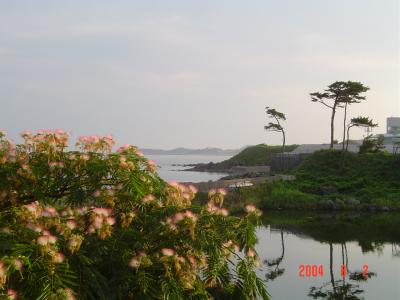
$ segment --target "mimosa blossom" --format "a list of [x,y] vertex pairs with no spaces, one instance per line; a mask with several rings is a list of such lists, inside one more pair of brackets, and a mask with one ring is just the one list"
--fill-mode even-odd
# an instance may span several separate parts
[[37,244],[43,246],[45,246],[49,244],[55,244],[57,240],[58,239],[54,236],[50,235],[42,235],[37,238]]
[[66,225],[68,228],[72,230],[76,228],[77,226],[76,221],[69,219],[68,221],[67,219]]
[[163,248],[162,250],[161,248],[161,253],[165,256],[172,256],[176,253],[175,252],[173,249],[167,248]]
[[255,254],[254,250],[250,249],[249,249],[246,254],[247,256],[252,258],[256,255]]
[[53,262],[56,263],[60,263],[64,262],[65,258],[65,257],[62,253],[58,252],[54,254],[52,258]]
[[[202,277],[203,270],[210,269],[215,261],[231,264],[229,257],[234,250],[238,252],[237,260],[250,259],[249,269],[254,266],[257,258],[252,241],[243,241],[241,234],[244,229],[243,221],[255,216],[248,214],[241,219],[229,215],[229,211],[223,207],[223,199],[227,192],[223,189],[211,190],[207,205],[192,203],[197,192],[195,185],[186,185],[175,182],[166,185],[155,172],[156,162],[143,158],[143,153],[133,146],[125,144],[116,151],[112,149],[116,143],[111,135],[96,135],[80,136],[76,144],[79,150],[70,149],[69,134],[61,129],[22,133],[25,142],[17,145],[0,136],[0,173],[8,175],[1,178],[0,203],[6,208],[0,211],[0,233],[13,242],[10,250],[6,250],[0,258],[0,296],[15,300],[18,294],[10,288],[15,288],[21,298],[42,293],[42,286],[31,281],[37,278],[32,274],[38,268],[31,268],[36,263],[43,273],[43,280],[51,280],[57,277],[68,276],[65,268],[83,278],[75,282],[66,280],[63,287],[56,286],[51,291],[52,297],[73,300],[81,293],[86,296],[89,291],[88,281],[102,280],[99,274],[114,282],[113,274],[107,272],[105,266],[127,266],[118,270],[118,276],[130,276],[134,282],[144,274],[163,280],[163,276],[175,276],[177,290],[190,297],[197,288],[209,288],[208,283]],[[120,299],[126,299],[143,293],[141,285],[130,281],[128,287],[110,286],[110,293],[121,293]],[[162,290],[155,284],[155,298],[163,298]],[[87,262],[93,273],[89,277],[82,267]],[[232,288],[235,283],[234,275],[226,287]],[[246,248],[245,259],[239,252],[239,243],[242,250]],[[134,290],[124,295],[126,288]],[[252,213],[259,211],[251,208]]]
[[0,288],[5,284],[7,276],[7,272],[6,267],[3,261],[0,260]]
[[7,294],[9,299],[12,300],[16,300],[18,298],[18,294],[15,290],[11,289],[7,289]]
[[13,263],[16,270],[17,270],[21,271],[23,267],[23,263],[21,259],[17,258],[18,259],[14,259]]

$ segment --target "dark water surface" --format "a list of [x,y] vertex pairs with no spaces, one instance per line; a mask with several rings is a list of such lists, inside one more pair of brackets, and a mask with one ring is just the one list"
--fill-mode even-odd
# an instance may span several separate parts
[[[268,290],[273,299],[285,300],[294,299],[400,299],[400,214],[396,213],[378,214],[356,214],[324,215],[312,213],[266,213],[263,221],[264,225],[258,229],[258,237],[259,241],[256,249],[261,259],[261,266],[258,272],[259,276],[267,281]],[[347,272],[344,277],[341,272]]]

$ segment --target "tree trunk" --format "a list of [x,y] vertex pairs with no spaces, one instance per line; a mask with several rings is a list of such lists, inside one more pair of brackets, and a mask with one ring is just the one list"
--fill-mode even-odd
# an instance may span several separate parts
[[333,149],[334,141],[334,120],[336,111],[336,107],[337,105],[336,100],[332,108],[331,121],[331,135],[330,144],[330,148]]
[[285,153],[285,149],[286,139],[285,132],[282,128],[283,141],[282,150],[282,156],[283,166],[283,170],[286,170],[286,164]]
[[350,128],[353,126],[349,125],[347,129],[347,135],[346,146],[345,150],[348,151],[349,140],[349,136]]
[[346,133],[346,129],[347,113],[347,109],[348,103],[345,104],[344,115],[343,132],[342,149],[343,151],[345,148],[345,143]]
[[281,245],[282,247],[281,260],[283,259],[285,253],[285,249],[284,240],[283,232],[281,229]]
[[333,268],[333,248],[332,243],[329,243],[330,251],[330,272],[331,282],[333,289],[334,294],[336,294],[336,289],[334,277]]

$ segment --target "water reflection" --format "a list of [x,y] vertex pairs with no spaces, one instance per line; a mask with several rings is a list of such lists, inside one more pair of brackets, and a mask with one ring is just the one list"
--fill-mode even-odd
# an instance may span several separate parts
[[284,239],[283,230],[280,230],[281,238],[281,247],[282,249],[281,254],[278,258],[272,259],[268,259],[264,260],[264,265],[266,265],[268,269],[265,276],[267,281],[272,281],[277,278],[277,277],[282,276],[285,271],[285,269],[284,268],[280,268],[279,266],[283,260],[284,259],[285,249]]
[[[357,214],[324,215],[269,213],[263,222],[268,227],[276,249],[275,255],[266,255],[262,257],[264,261],[262,269],[273,299],[400,299],[400,288],[397,282],[400,274],[400,214],[367,215],[363,214]],[[310,261],[308,256],[301,257],[301,249],[306,247],[308,248],[310,256],[322,257],[321,249],[325,253],[326,261],[322,264],[325,268],[324,275],[319,277],[315,276],[304,280],[293,274],[298,266],[294,261]],[[267,240],[260,235],[260,249],[268,249]],[[350,244],[351,251],[347,251]],[[301,290],[294,290],[298,286]],[[366,263],[360,264],[360,260]]]
[[[329,243],[330,271],[330,282],[325,282],[322,286],[318,287],[314,286],[311,287],[308,295],[314,299],[364,299],[359,297],[364,293],[364,290],[359,288],[359,285],[354,282],[366,281],[373,276],[376,276],[376,273],[367,270],[359,271],[350,271],[348,266],[349,262],[347,250],[346,243],[341,243],[342,259],[341,271],[342,279],[340,280],[335,280],[334,276],[333,265],[333,247],[332,243]],[[348,273],[349,282],[346,282],[346,277]]]

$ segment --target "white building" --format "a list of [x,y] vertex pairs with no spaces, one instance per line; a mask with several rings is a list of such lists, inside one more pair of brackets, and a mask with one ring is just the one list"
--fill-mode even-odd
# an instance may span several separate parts
[[387,120],[387,129],[385,134],[375,135],[378,137],[380,136],[384,138],[383,142],[386,150],[392,153],[399,153],[400,151],[400,117],[388,117]]

